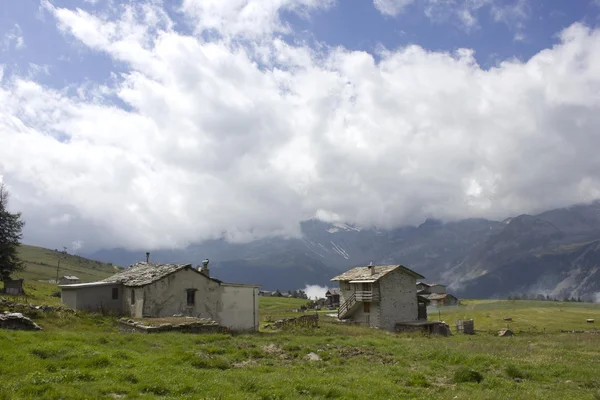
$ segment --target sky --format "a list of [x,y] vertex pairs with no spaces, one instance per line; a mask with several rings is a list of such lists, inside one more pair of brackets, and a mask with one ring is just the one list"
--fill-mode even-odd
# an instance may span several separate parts
[[11,192],[11,210],[23,212],[25,242],[74,252],[116,247],[131,249],[179,248],[206,239],[223,237],[236,242],[271,236],[299,236],[299,221],[314,218],[366,227],[390,228],[423,222],[427,218],[450,220],[481,217],[497,219],[600,199],[600,58],[600,0],[207,0],[137,1],[97,0],[0,0],[0,178]]

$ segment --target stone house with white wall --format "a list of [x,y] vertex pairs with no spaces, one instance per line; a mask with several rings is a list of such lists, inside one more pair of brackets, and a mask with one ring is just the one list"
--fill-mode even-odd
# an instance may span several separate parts
[[103,311],[138,318],[149,317],[169,317],[180,315],[211,319],[228,328],[242,331],[258,329],[258,286],[252,285],[225,283],[209,276],[207,265],[209,261],[205,260],[203,268],[195,268],[190,264],[157,264],[142,262],[135,264],[126,270],[101,281],[69,285],[60,285],[63,304],[75,310]]
[[376,266],[370,265],[365,267],[356,267],[330,280],[339,282],[340,296],[340,305],[337,316],[341,319],[348,319],[366,325],[390,330],[394,330],[396,323],[419,320],[419,308],[416,290],[416,281],[425,277],[401,265],[392,265]]

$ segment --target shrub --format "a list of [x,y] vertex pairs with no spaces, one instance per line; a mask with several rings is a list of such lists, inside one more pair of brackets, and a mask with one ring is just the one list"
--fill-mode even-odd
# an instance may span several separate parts
[[473,382],[480,383],[483,379],[483,375],[477,371],[469,369],[465,367],[462,367],[457,370],[454,375],[454,381],[457,383]]
[[513,379],[524,379],[529,377],[529,374],[521,370],[517,367],[513,365],[508,365],[505,369],[507,376]]

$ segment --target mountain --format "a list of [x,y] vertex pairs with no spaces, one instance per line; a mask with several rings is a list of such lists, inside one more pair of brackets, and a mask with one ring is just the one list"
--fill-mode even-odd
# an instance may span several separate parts
[[[391,230],[364,228],[342,223],[328,223],[317,220],[304,221],[301,225],[302,238],[267,238],[243,244],[232,244],[223,239],[206,241],[180,250],[152,250],[151,257],[155,262],[189,262],[198,263],[207,256],[211,261],[211,274],[226,281],[257,283],[268,289],[287,290],[301,288],[308,284],[330,285],[330,278],[346,269],[371,262],[378,264],[401,263],[425,275],[429,281],[437,281],[449,285],[450,290],[463,297],[504,297],[514,293],[546,294],[558,297],[594,297],[600,288],[600,201],[589,204],[552,210],[536,215],[521,215],[501,221],[492,221],[484,219],[468,219],[451,222],[428,219],[418,226],[409,226]],[[126,266],[142,259],[144,255],[122,249],[108,249],[94,253],[91,257]]]

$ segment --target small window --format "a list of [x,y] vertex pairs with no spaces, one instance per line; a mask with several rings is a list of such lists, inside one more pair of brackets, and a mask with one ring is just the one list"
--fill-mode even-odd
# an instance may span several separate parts
[[118,298],[118,288],[112,288],[112,298],[113,300],[117,300]]
[[192,306],[195,305],[195,289],[188,289],[187,292],[187,304],[188,306]]
[[372,303],[368,302],[365,302],[363,303],[364,305],[363,309],[364,313],[370,313],[370,304]]
[[133,288],[131,291],[131,303],[132,305],[135,304],[135,291]]

